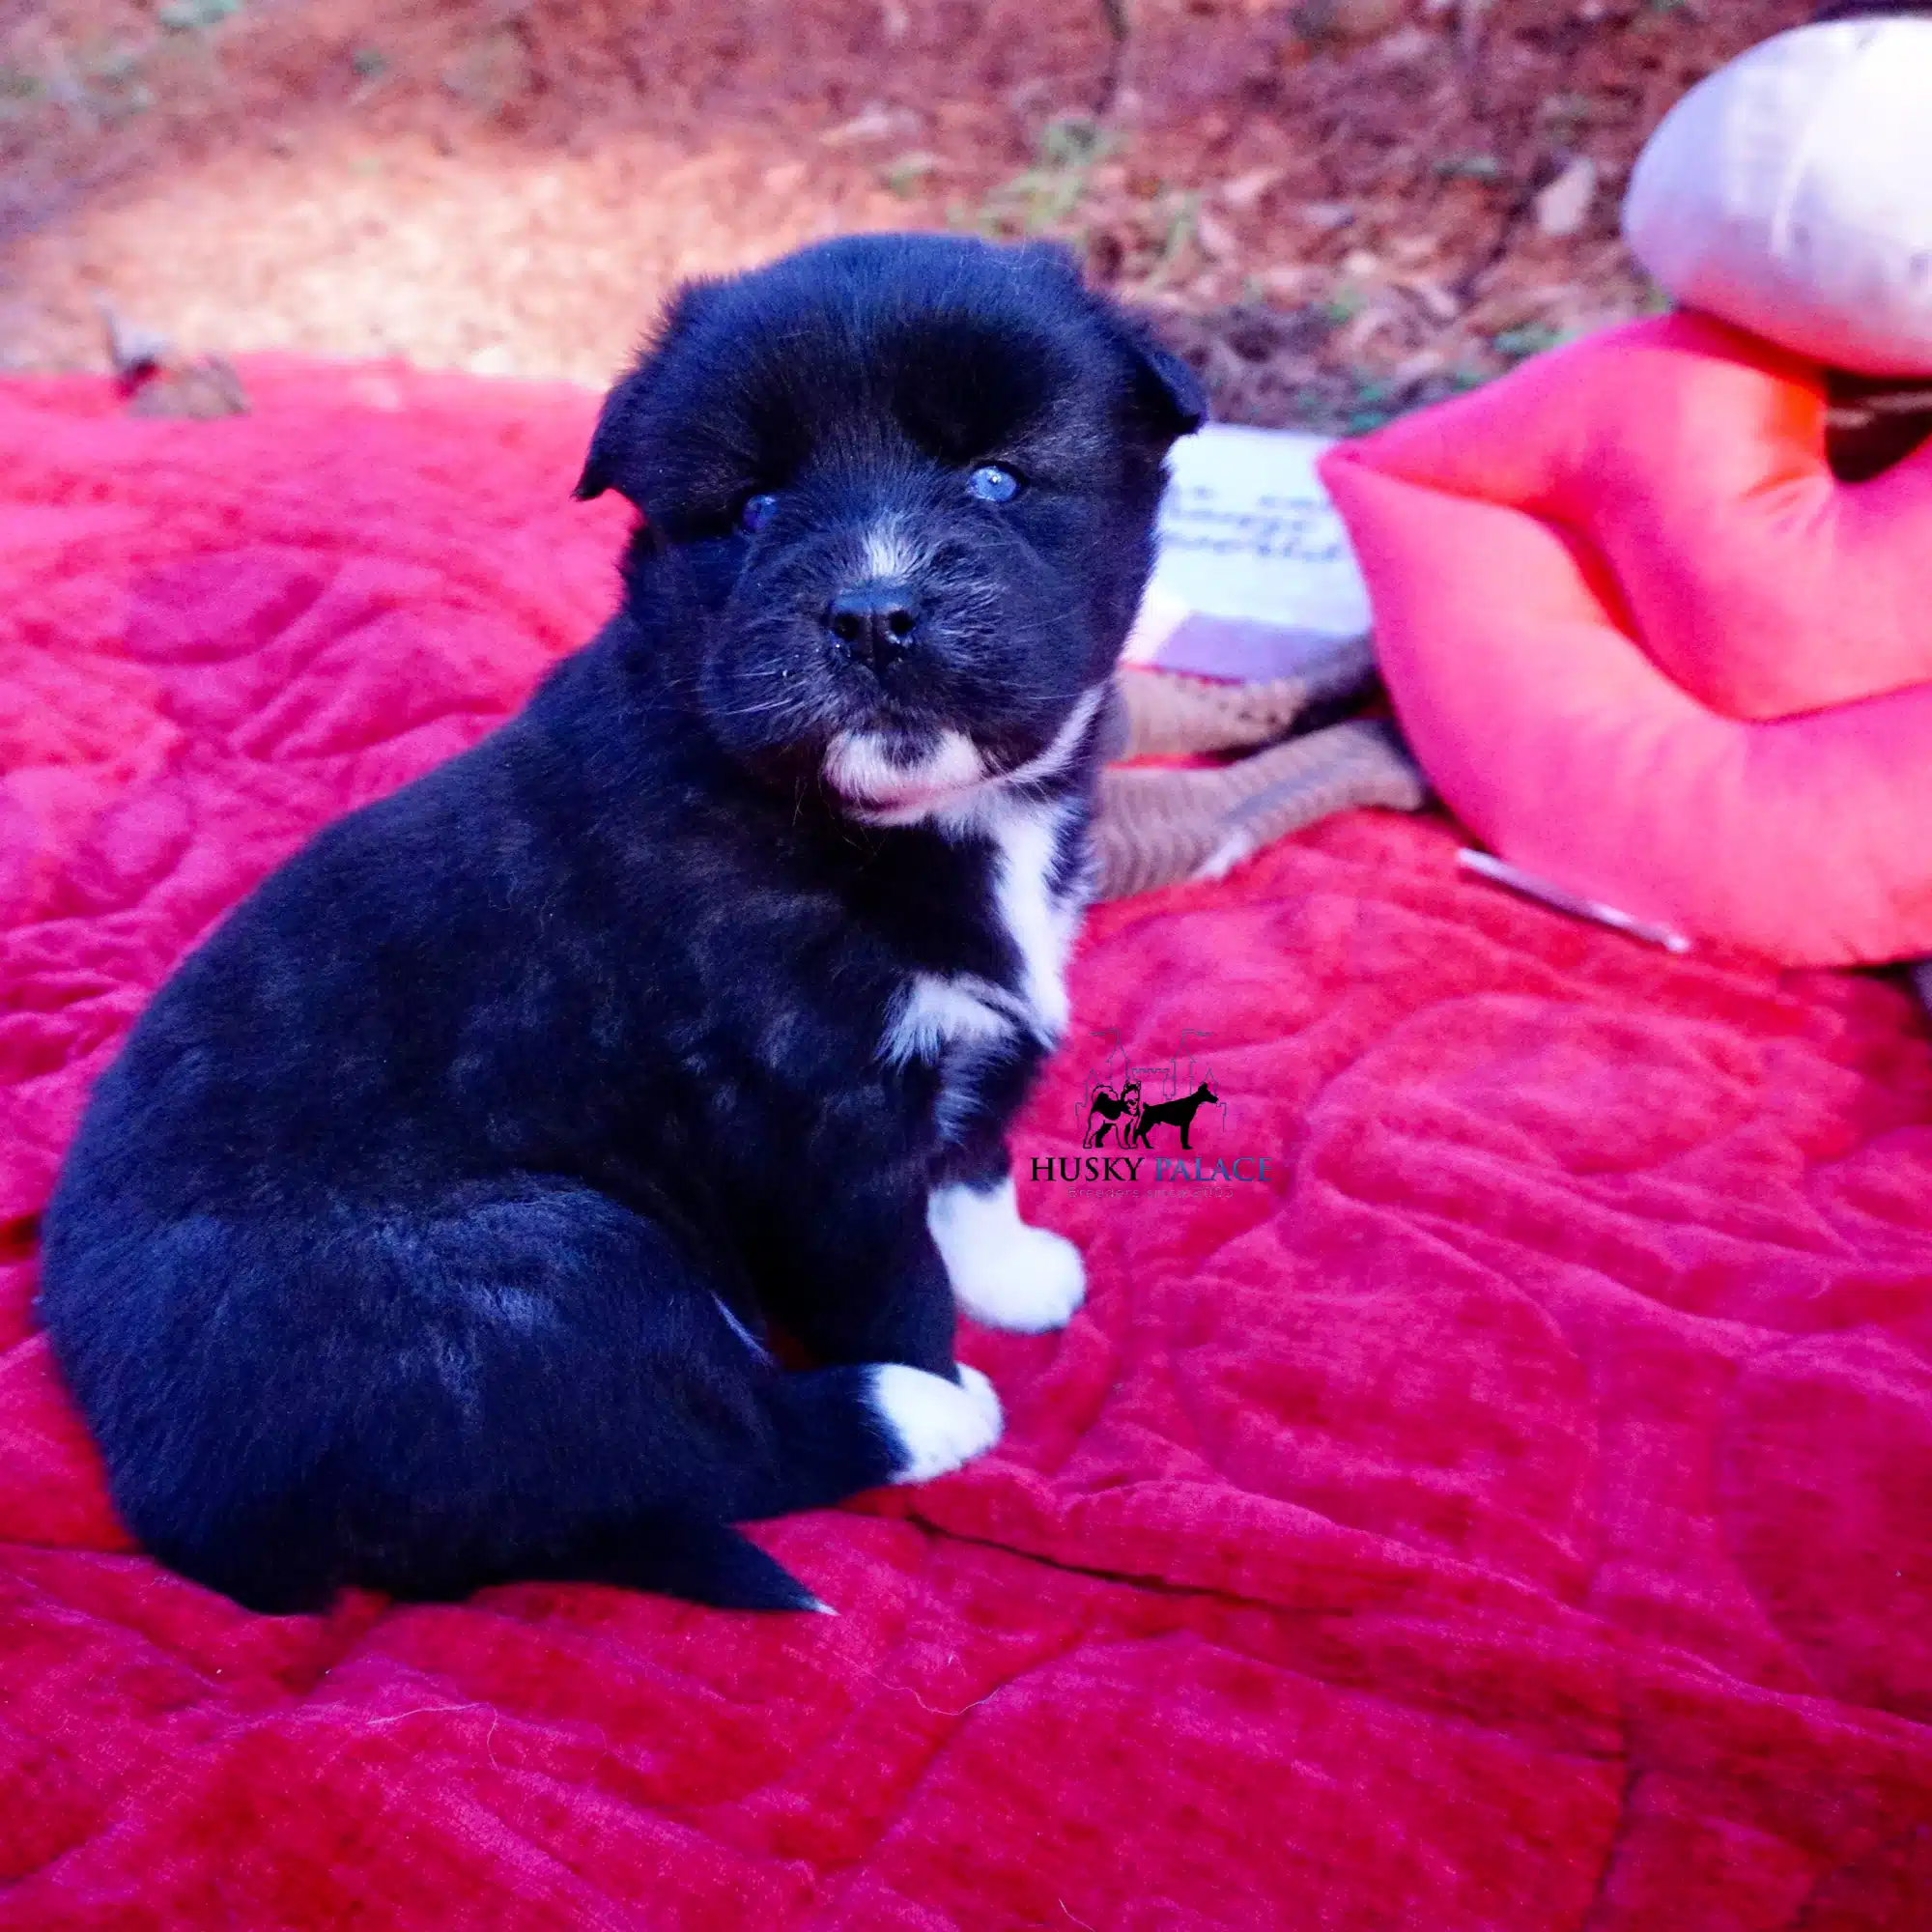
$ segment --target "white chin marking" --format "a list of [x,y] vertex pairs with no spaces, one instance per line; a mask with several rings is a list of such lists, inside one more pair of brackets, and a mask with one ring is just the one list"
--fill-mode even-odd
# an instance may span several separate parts
[[1070,765],[1107,694],[1104,681],[1082,694],[1049,745],[1032,759],[1006,771],[990,771],[979,747],[959,730],[943,731],[931,752],[913,761],[895,755],[895,742],[883,734],[859,729],[840,733],[829,747],[821,768],[827,783],[852,805],[859,817],[880,825],[906,825],[929,819],[946,835],[964,836],[988,832],[992,817],[1014,802],[1012,795],[1059,775]]
[[832,741],[823,763],[824,780],[841,796],[881,815],[917,814],[979,782],[985,775],[985,766],[979,751],[963,733],[948,730],[922,756],[909,760],[895,756],[895,742],[882,734],[866,731],[843,731]]
[[993,1189],[976,1189],[960,1183],[936,1189],[928,1198],[927,1225],[940,1251],[958,1304],[969,1315],[987,1325],[1025,1333],[1064,1327],[1085,1298],[1084,1264],[1077,1248],[1059,1235],[1025,1224],[1018,1216],[1014,1184],[1009,1178]]
[[1003,1419],[998,1397],[983,1374],[961,1364],[959,1383],[905,1365],[881,1363],[874,1368],[871,1395],[874,1409],[899,1448],[900,1464],[891,1480],[901,1484],[926,1481],[956,1468],[992,1446],[1002,1435]]

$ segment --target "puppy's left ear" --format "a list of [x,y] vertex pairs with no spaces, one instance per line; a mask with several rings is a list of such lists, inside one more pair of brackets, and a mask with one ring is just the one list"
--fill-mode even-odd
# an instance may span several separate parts
[[1133,394],[1138,411],[1151,437],[1165,445],[1201,428],[1208,416],[1208,402],[1203,384],[1186,362],[1161,345],[1140,322],[1109,302],[1108,311],[1116,332],[1134,359]]
[[1078,256],[1065,244],[1049,241],[1037,241],[1019,245],[1016,254],[1058,270],[1090,304],[1095,304],[1135,361],[1135,399],[1145,422],[1155,439],[1166,444],[1202,427],[1208,417],[1208,396],[1199,379],[1185,362],[1159,344],[1143,325],[1107,297],[1087,287]]
[[1193,370],[1175,354],[1144,337],[1137,343],[1144,372],[1139,386],[1141,404],[1157,433],[1170,441],[1199,430],[1208,418],[1208,403],[1205,388]]

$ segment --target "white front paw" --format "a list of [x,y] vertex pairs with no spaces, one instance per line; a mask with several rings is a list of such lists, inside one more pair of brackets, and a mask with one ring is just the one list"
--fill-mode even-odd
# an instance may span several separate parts
[[1032,1333],[1065,1326],[1085,1298],[1084,1263],[1075,1245],[1057,1235],[1020,1221],[1012,1183],[1009,1179],[997,1188],[983,1191],[956,1185],[935,1191],[928,1204],[928,1225],[944,1260],[956,1299],[966,1314],[991,1326]]
[[1084,1264],[1078,1248],[1062,1236],[1022,1223],[998,1255],[982,1255],[952,1278],[958,1304],[973,1318],[991,1326],[1030,1333],[1065,1327],[1085,1298]]

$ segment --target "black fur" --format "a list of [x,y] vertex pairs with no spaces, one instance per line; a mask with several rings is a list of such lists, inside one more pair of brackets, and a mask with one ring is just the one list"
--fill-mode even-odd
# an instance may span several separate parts
[[[309,1610],[349,1582],[433,1598],[513,1577],[601,1579],[754,1607],[811,1601],[728,1524],[831,1502],[899,1473],[903,1449],[867,1397],[873,1362],[954,1374],[952,1303],[923,1208],[936,1179],[1004,1172],[1001,1133],[1046,1043],[1024,1034],[980,1069],[975,1107],[942,1137],[934,1064],[894,1064],[879,1045],[912,972],[970,973],[1010,990],[1021,962],[993,908],[992,849],[970,822],[888,824],[830,791],[819,771],[834,732],[881,729],[905,759],[963,728],[1002,772],[1034,760],[1114,663],[1146,576],[1164,449],[1202,413],[1193,381],[1083,287],[1062,256],[931,237],[836,242],[679,298],[657,346],[607,402],[579,493],[619,489],[642,509],[618,614],[497,733],[405,790],[332,825],[241,905],[161,990],[96,1091],[46,1217],[42,1309],[59,1363],[96,1433],[125,1521],[159,1559],[258,1609]],[[919,552],[914,645],[889,677],[840,657],[826,632],[826,601],[853,582],[864,532],[895,515]],[[1058,869],[1080,867],[1100,719],[1031,792],[1067,799]],[[965,479],[991,461],[1025,480],[1011,504],[974,500]],[[770,1319],[820,1366],[788,1375],[754,1341]],[[737,521],[747,497],[772,493],[777,513],[750,536]]]

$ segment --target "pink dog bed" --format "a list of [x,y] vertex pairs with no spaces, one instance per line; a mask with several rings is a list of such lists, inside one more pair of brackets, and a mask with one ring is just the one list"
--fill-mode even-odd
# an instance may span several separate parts
[[1444,799],[1484,840],[1529,870],[1626,911],[1797,965],[1867,963],[1932,952],[1932,445],[1867,484],[1840,485],[1827,466],[1822,372],[1730,327],[1686,315],[1611,330],[1537,360],[1500,384],[1331,452],[1323,469],[1370,579],[1381,666],[1409,740]]

